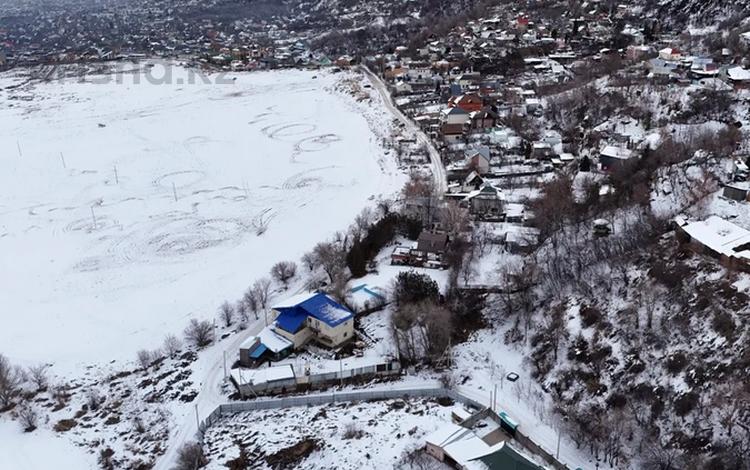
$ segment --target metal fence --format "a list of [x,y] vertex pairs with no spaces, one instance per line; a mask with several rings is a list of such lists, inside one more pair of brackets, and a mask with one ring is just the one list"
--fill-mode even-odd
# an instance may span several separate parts
[[[250,401],[239,402],[220,405],[207,417],[199,423],[198,437],[201,441],[206,430],[225,416],[251,411],[322,405],[336,403],[355,402],[377,400],[419,398],[448,398],[474,408],[478,411],[486,409],[486,405],[480,403],[453,390],[440,387],[424,387],[420,388],[365,390],[358,391],[321,393],[290,397],[266,399],[261,398]],[[528,436],[517,430],[514,438],[525,447],[541,457],[556,470],[569,470],[568,466],[557,460],[550,450],[545,449]]]
[[250,411],[321,405],[334,403],[407,398],[449,398],[477,409],[483,409],[483,405],[452,390],[438,387],[425,387],[423,388],[395,389],[367,390],[344,392],[336,392],[267,399],[260,398],[255,400],[219,405],[210,415],[200,422],[199,429],[199,438],[211,426],[225,416]]

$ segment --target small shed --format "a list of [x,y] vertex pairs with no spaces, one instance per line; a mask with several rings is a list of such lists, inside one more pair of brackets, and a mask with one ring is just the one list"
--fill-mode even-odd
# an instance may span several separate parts
[[735,182],[724,185],[722,194],[725,198],[736,201],[740,201],[740,202],[749,200],[750,192],[750,183],[746,182]]

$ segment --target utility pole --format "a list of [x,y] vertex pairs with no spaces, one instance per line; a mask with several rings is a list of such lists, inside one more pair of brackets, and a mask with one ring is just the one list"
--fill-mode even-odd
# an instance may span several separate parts
[[556,456],[556,460],[559,460],[560,447],[561,437],[561,433],[559,429],[558,430]]
[[223,353],[223,357],[224,375],[225,380],[227,377],[227,371],[226,354],[226,350],[224,350]]
[[93,204],[90,208],[92,217],[93,229],[96,230],[97,226],[97,224],[94,211],[94,207]]
[[200,431],[200,422],[198,410],[198,404],[196,403],[194,408],[195,412],[196,422],[198,431]]
[[63,168],[65,169],[66,168],[66,164],[63,153],[61,152],[60,151],[60,156]]
[[177,202],[178,198],[177,196],[176,187],[174,182],[172,182],[173,195],[174,197],[175,202]]
[[20,144],[20,143],[17,139],[17,147],[19,158],[22,157],[22,152]]
[[115,164],[114,169],[114,173],[116,184],[119,184],[119,179],[118,174],[117,167]]

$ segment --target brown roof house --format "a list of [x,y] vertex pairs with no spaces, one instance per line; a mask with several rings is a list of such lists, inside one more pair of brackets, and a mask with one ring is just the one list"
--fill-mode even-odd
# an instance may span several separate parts
[[441,254],[445,252],[448,244],[448,235],[443,233],[426,232],[422,232],[417,241],[417,250],[423,252]]

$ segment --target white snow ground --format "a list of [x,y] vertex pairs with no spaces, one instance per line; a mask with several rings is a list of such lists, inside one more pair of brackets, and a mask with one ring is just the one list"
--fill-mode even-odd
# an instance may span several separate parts
[[[359,102],[335,89],[338,82],[352,74],[294,71],[233,74],[231,84],[187,84],[188,71],[172,66],[172,84],[152,84],[143,79],[142,71],[121,76],[122,83],[97,77],[24,83],[18,72],[0,75],[0,180],[0,268],[4,284],[0,298],[6,320],[0,332],[1,351],[15,363],[53,362],[55,373],[71,373],[92,362],[134,359],[135,350],[157,347],[168,332],[179,334],[191,317],[213,318],[221,301],[237,299],[254,278],[267,275],[272,264],[283,259],[296,260],[319,241],[348,226],[358,212],[380,195],[388,196],[399,189],[405,179],[379,144],[390,119],[374,91],[371,102]],[[255,234],[260,226],[268,227],[262,235]]]

